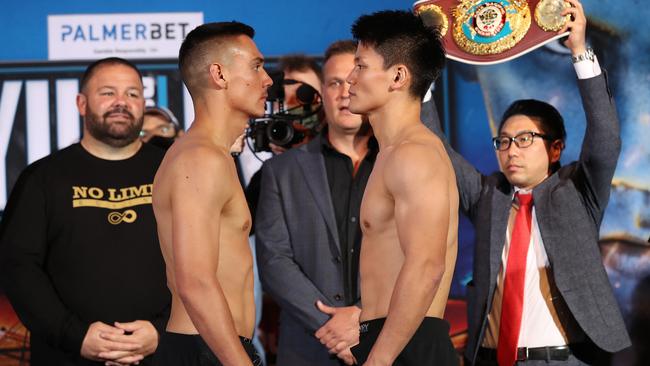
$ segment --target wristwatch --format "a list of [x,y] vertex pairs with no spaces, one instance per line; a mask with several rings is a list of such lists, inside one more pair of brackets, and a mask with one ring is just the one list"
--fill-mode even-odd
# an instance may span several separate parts
[[593,50],[591,47],[587,47],[586,51],[583,53],[576,56],[571,55],[572,61],[574,64],[585,60],[588,60],[593,62],[595,58],[595,55]]

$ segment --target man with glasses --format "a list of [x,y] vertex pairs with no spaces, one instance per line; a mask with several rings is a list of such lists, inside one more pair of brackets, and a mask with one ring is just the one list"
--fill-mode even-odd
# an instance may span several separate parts
[[[611,184],[621,145],[618,120],[612,95],[593,51],[585,46],[586,20],[582,6],[577,0],[567,0],[573,5],[562,13],[573,17],[566,25],[571,31],[566,44],[571,51],[587,121],[587,127],[579,160],[565,166],[559,166],[566,135],[563,119],[557,110],[549,104],[535,100],[519,100],[512,104],[503,115],[494,144],[501,171],[485,177],[447,145],[458,181],[461,209],[474,223],[477,241],[474,258],[473,281],[468,284],[468,342],[466,352],[470,364],[510,366],[514,364],[579,365],[606,362],[609,354],[630,346],[629,338],[603,266],[597,242],[600,223],[609,198]],[[440,132],[434,118],[434,128]]]
[[155,107],[147,107],[144,113],[144,119],[142,129],[140,133],[140,137],[144,142],[148,142],[153,138],[157,136],[172,140],[181,136],[184,132],[180,126],[178,120],[170,110],[164,107],[159,106]]

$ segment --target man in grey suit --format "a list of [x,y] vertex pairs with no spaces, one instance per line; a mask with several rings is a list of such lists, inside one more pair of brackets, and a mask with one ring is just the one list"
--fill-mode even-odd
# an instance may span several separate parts
[[[510,366],[514,364],[577,365],[602,363],[609,354],[630,346],[629,338],[602,263],[598,246],[599,227],[609,198],[610,188],[620,149],[619,125],[613,99],[606,80],[592,51],[585,46],[586,17],[578,0],[568,0],[573,6],[563,12],[574,17],[566,26],[572,30],[566,43],[572,53],[580,92],[587,119],[587,127],[579,160],[563,167],[558,166],[566,134],[562,118],[554,106],[535,100],[521,100],[512,104],[504,114],[494,143],[501,171],[488,176],[482,175],[447,145],[456,173],[462,211],[473,221],[476,231],[473,284],[468,285],[469,334],[466,355],[471,364]],[[434,117],[434,129],[441,134],[439,125]]]
[[359,307],[358,268],[361,233],[358,217],[361,199],[377,153],[377,146],[368,123],[349,111],[349,85],[344,81],[353,68],[356,45],[353,41],[340,41],[331,45],[326,52],[323,67],[322,95],[327,124],[326,129],[311,142],[268,160],[262,168],[262,180],[256,217],[257,251],[260,274],[264,289],[278,302],[281,308],[278,355],[277,364],[283,366],[308,366],[352,364],[353,360],[349,348],[359,340]]

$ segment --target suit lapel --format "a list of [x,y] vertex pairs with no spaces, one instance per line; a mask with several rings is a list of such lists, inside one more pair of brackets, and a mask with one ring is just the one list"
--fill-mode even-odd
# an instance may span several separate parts
[[512,202],[512,193],[505,193],[497,189],[492,200],[492,209],[490,241],[490,289],[495,289],[497,276],[501,266],[501,260],[503,249],[505,245],[507,227],[508,219]]
[[556,231],[548,227],[552,221],[551,217],[547,215],[550,211],[542,209],[548,200],[549,201],[549,187],[556,187],[559,183],[559,174],[552,174],[550,177],[533,189],[533,193],[537,223],[543,242],[544,251],[545,251],[551,265],[554,263],[554,246],[562,239],[557,237]]
[[305,153],[297,155],[297,161],[308,185],[310,191],[323,217],[329,232],[336,244],[336,249],[340,256],[340,249],[339,236],[328,182],[324,159],[320,151],[320,138],[317,138],[306,146]]

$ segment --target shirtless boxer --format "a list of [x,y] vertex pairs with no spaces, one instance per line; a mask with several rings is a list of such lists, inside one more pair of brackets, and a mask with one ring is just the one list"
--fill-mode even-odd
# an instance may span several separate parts
[[273,83],[263,68],[263,58],[252,39],[254,31],[251,27],[237,22],[203,24],[188,34],[180,49],[179,62],[182,78],[192,97],[195,110],[195,119],[189,131],[169,149],[155,177],[153,203],[161,246],[166,265],[168,286],[172,294],[171,315],[157,352],[157,360],[160,365],[259,365],[259,360],[250,341],[253,334],[255,313],[253,294],[252,257],[248,242],[251,218],[229,149],[247,125],[249,118],[263,115],[268,87]]
[[354,37],[359,42],[355,58],[355,68],[346,79],[350,84],[350,111],[368,116],[378,141],[380,150],[366,188],[361,207],[361,225],[363,232],[360,263],[361,303],[360,343],[351,350],[359,365],[458,365],[458,358],[448,335],[449,325],[443,318],[457,253],[458,195],[454,171],[441,141],[423,125],[420,119],[420,104],[431,82],[436,78],[444,64],[444,51],[438,34],[424,26],[420,19],[408,12],[385,11],[358,18],[352,29]]

